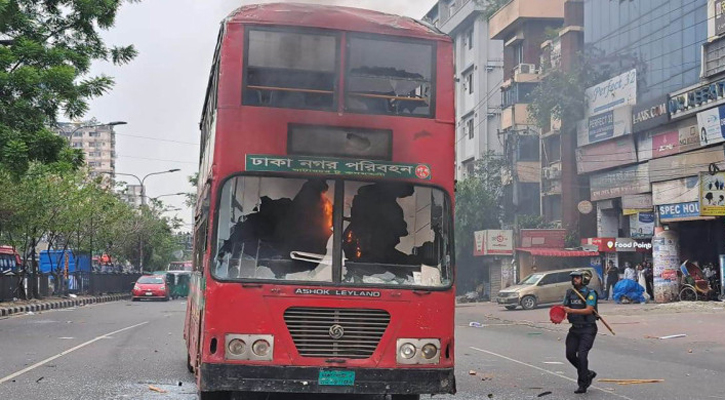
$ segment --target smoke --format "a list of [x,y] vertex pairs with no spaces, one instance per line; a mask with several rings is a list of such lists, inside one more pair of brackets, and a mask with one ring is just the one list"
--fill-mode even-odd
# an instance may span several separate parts
[[[242,0],[241,5],[264,3],[286,2],[305,3],[327,5],[332,5],[352,7],[369,9],[394,14],[403,15],[417,19],[421,19],[433,6],[437,0],[339,0],[296,0],[292,1],[284,0]],[[239,1],[231,1],[228,3],[233,3],[239,6]]]

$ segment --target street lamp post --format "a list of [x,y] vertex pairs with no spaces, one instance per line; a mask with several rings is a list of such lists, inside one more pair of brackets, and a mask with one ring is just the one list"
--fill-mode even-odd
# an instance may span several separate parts
[[[141,190],[141,205],[143,208],[146,204],[145,188],[144,183],[147,178],[151,176],[177,172],[181,169],[170,169],[170,170],[154,172],[147,174],[142,178],[139,178],[137,175],[128,173],[116,173],[116,175],[126,176],[130,176],[138,180]],[[139,243],[139,272],[143,274],[143,237],[141,236]]]

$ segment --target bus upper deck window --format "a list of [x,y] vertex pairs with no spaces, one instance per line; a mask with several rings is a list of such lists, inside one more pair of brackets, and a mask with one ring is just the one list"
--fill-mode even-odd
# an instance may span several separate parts
[[423,116],[433,117],[433,100],[434,86],[432,77],[434,68],[433,45],[417,41],[395,41],[351,36],[348,40],[348,53],[345,106],[347,110],[364,113]]
[[308,109],[332,109],[334,105],[337,77],[337,58],[338,40],[336,36],[320,34],[310,34],[298,32],[288,32],[263,29],[249,29],[247,36],[247,60],[243,101],[244,105]]

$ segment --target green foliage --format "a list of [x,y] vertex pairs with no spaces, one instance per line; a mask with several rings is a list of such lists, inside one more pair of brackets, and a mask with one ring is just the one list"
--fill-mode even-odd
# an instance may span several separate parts
[[500,9],[512,0],[475,0],[479,5],[484,7],[483,16],[487,21]]
[[531,215],[525,214],[527,215],[519,215],[517,220],[518,224],[518,229],[540,229],[549,228],[543,216],[539,215]]
[[185,194],[185,202],[184,200],[185,205],[193,210],[195,208],[197,199],[197,192],[196,190],[198,187],[199,172],[196,172],[195,174],[188,177],[188,181],[192,186],[194,188],[194,192],[188,193]]
[[566,73],[560,70],[554,70],[547,74],[536,88],[532,91],[527,109],[532,123],[542,129],[546,129],[550,124],[552,118],[564,121],[574,122],[583,119],[586,101],[584,93],[584,80],[580,71]]
[[0,167],[6,167],[15,180],[29,168],[32,161],[51,164],[59,161],[75,168],[82,164],[82,159],[65,151],[67,143],[47,128],[54,126],[61,111],[70,119],[80,118],[88,111],[88,100],[105,94],[113,85],[113,79],[107,76],[87,77],[93,60],[108,60],[120,65],[130,62],[137,54],[133,46],[121,47],[107,47],[99,33],[113,26],[117,12],[125,0],[0,0],[0,91]]
[[476,162],[473,175],[457,182],[455,197],[456,201],[455,210],[455,224],[456,252],[459,266],[471,257],[473,252],[474,238],[474,231],[499,228],[502,215],[502,201],[503,192],[501,174],[507,164],[504,158],[489,152]]
[[[180,221],[164,218],[162,214],[163,204],[159,203],[137,209],[122,201],[118,195],[100,184],[100,179],[91,179],[85,170],[76,170],[61,163],[52,165],[34,162],[29,165],[27,173],[15,178],[9,171],[0,169],[0,186],[13,189],[0,191],[0,243],[16,246],[21,254],[35,254],[37,245],[42,240],[52,249],[60,249],[86,253],[91,252],[96,255],[109,254],[114,260],[138,265],[140,244],[144,244],[144,267],[151,270],[164,268],[172,258],[173,251],[183,249],[172,231],[180,226]],[[25,272],[32,272],[32,267],[26,258]]]

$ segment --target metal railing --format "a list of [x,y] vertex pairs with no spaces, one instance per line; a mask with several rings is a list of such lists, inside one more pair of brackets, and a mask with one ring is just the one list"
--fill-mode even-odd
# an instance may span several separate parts
[[136,280],[141,276],[136,273],[103,273],[77,272],[68,275],[61,286],[57,276],[50,274],[28,275],[24,281],[21,275],[0,275],[0,302],[4,302],[22,298],[22,287],[30,294],[32,280],[37,279],[40,298],[71,294],[80,295],[94,295],[124,293],[130,293]]

